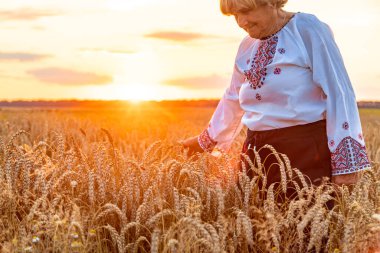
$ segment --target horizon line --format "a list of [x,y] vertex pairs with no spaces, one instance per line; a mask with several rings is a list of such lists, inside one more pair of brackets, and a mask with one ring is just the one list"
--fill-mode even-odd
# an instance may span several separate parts
[[[169,99],[145,100],[123,99],[83,99],[69,98],[67,99],[0,99],[0,103],[27,102],[131,102],[136,103],[136,102],[140,103],[147,102],[154,102],[175,101],[210,101],[221,100],[221,98],[189,98]],[[358,104],[360,102],[376,102],[380,103],[380,100],[357,100]]]

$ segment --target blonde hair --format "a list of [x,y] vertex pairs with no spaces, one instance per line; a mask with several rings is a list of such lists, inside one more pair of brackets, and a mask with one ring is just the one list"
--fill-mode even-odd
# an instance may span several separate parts
[[270,4],[277,8],[282,8],[286,4],[288,0],[220,0],[220,6],[221,12],[225,15],[230,15],[234,13],[237,9],[254,9],[258,7],[263,6]]

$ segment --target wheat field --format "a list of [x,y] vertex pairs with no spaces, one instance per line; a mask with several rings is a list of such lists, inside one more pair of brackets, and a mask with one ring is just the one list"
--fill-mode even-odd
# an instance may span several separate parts
[[[361,109],[362,122],[368,152],[374,168],[362,174],[358,183],[354,186],[337,187],[325,180],[319,187],[313,187],[285,156],[272,151],[277,158],[282,178],[280,185],[259,188],[257,181],[259,177],[266,178],[261,163],[251,164],[259,176],[251,180],[236,168],[241,147],[244,137],[244,130],[238,137],[232,147],[231,153],[216,157],[206,153],[190,157],[176,141],[198,134],[206,125],[214,108],[193,107],[173,108],[137,106],[113,109],[0,109],[0,252],[219,252],[375,252],[379,248],[380,216],[380,111],[372,109]],[[279,199],[289,186],[295,188],[298,195],[293,199]],[[332,200],[335,204],[331,210],[325,204]]]

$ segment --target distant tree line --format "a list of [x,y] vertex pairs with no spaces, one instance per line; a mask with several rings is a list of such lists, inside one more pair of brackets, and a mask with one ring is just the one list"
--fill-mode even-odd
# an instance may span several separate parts
[[[0,101],[0,108],[54,108],[99,108],[124,108],[130,106],[136,106],[147,107],[151,106],[168,107],[216,107],[219,101],[213,99],[211,100],[175,100],[153,101],[142,101],[137,104],[134,102],[119,100],[110,101],[98,100],[68,100],[48,101],[44,100],[38,101]],[[359,108],[380,108],[380,101],[359,101],[358,104]]]

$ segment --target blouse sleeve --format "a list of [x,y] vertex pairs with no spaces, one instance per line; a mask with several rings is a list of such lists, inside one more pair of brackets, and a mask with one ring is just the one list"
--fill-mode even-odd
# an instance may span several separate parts
[[331,152],[332,175],[349,174],[370,168],[370,163],[367,154],[363,137],[361,124],[355,95],[340,53],[333,36],[332,32],[328,26],[315,18],[314,22],[310,22],[307,26],[307,28],[301,36],[308,55],[309,66],[312,72],[313,81],[321,88],[326,96],[326,114],[328,145]]
[[[230,85],[226,90],[215,111],[207,127],[198,137],[198,142],[202,149],[208,152],[212,152],[215,148],[224,152],[228,151],[233,141],[242,128],[241,119],[244,113],[240,106],[239,99],[239,91],[242,84],[245,80],[245,76],[239,68],[237,64],[237,60],[235,60],[235,63]],[[242,49],[243,41],[239,48],[238,54],[236,58],[238,60],[239,53]]]

